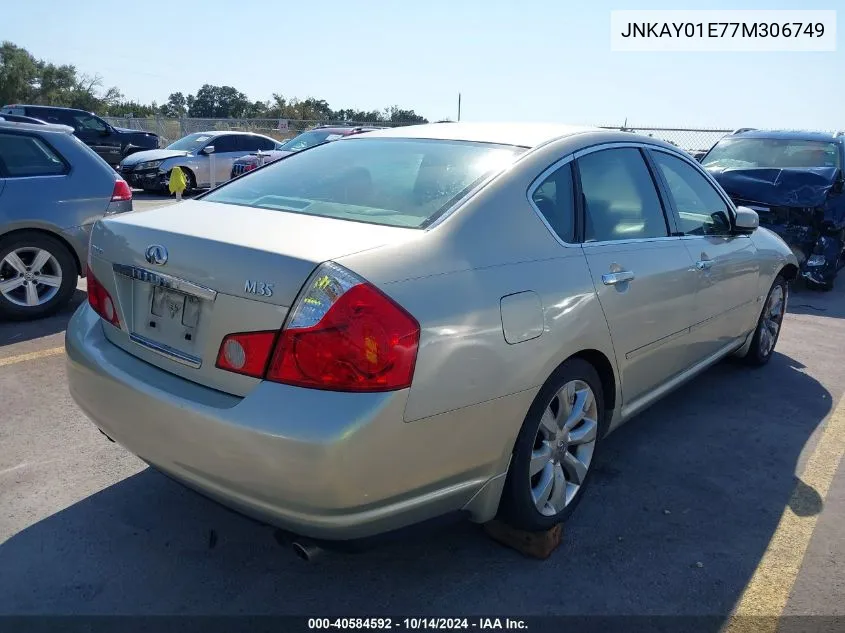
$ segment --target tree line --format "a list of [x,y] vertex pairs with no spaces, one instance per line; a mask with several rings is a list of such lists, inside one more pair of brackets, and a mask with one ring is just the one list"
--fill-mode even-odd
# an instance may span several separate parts
[[411,110],[394,106],[380,110],[366,111],[352,108],[332,109],[324,99],[287,97],[274,92],[271,100],[251,100],[242,92],[231,86],[203,85],[195,94],[171,93],[165,102],[145,104],[126,99],[117,86],[104,88],[101,76],[81,74],[72,64],[57,65],[35,57],[24,48],[5,40],[0,46],[0,105],[19,103],[72,107],[94,112],[102,116],[226,118],[257,118],[340,121],[416,123],[427,123],[427,119]]

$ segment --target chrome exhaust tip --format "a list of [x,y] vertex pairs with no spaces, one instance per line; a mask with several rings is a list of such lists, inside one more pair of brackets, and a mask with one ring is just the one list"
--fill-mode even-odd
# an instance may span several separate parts
[[291,545],[296,556],[307,562],[311,562],[320,555],[323,551],[321,548],[313,544],[299,541],[294,541]]

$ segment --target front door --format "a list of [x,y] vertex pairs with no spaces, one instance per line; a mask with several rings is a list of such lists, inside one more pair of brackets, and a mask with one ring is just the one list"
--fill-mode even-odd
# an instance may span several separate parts
[[85,113],[79,113],[73,112],[71,116],[76,136],[89,146],[99,155],[111,165],[117,165],[122,158],[122,150],[120,138],[106,122],[95,116]]
[[590,150],[576,159],[583,212],[583,248],[609,328],[620,372],[624,404],[629,404],[687,368],[689,334],[695,289],[689,253],[679,237],[671,237],[666,214],[649,168],[639,147],[632,146]]
[[693,262],[695,273],[696,295],[691,333],[691,362],[703,359],[740,339],[753,328],[761,306],[758,300],[759,261],[754,243],[749,236],[731,235],[731,210],[727,202],[698,166],[673,154],[658,150],[650,150],[650,155],[665,186],[678,230]]

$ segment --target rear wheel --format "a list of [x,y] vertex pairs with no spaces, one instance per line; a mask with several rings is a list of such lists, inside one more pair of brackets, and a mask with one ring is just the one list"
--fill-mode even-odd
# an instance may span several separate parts
[[66,246],[56,238],[36,232],[22,232],[0,239],[0,316],[14,320],[23,320],[43,317],[53,313],[65,305],[70,299],[76,287],[78,272],[75,260]]
[[788,300],[789,287],[786,281],[782,276],[778,275],[771,288],[758,321],[749,351],[744,358],[745,362],[753,366],[762,366],[769,362],[778,340]]
[[584,492],[598,445],[606,430],[604,401],[601,380],[592,365],[580,359],[571,359],[560,366],[541,389],[531,406],[517,440],[500,507],[502,519],[515,527],[530,531],[546,530],[563,521],[572,513]]

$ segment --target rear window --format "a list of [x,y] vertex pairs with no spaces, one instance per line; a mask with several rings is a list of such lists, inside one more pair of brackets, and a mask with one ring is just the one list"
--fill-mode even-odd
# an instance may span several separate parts
[[424,228],[466,195],[479,183],[506,168],[525,149],[516,147],[470,142],[420,139],[372,138],[357,137],[318,146],[287,157],[249,175],[229,183],[203,197],[203,200],[330,217],[401,227]]

